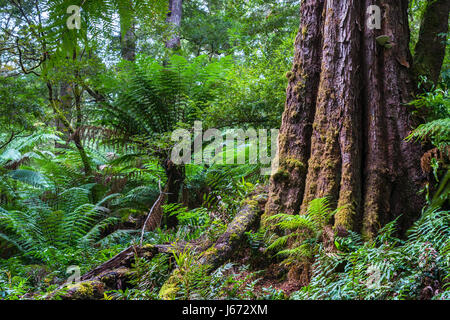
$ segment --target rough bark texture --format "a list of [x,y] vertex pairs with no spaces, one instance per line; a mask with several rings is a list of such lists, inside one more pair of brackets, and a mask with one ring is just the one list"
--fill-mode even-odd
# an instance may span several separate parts
[[124,60],[131,61],[135,61],[136,51],[136,45],[135,26],[133,23],[128,29],[120,28],[122,29],[121,36],[121,55]]
[[[167,202],[170,203],[179,203],[180,194],[185,178],[185,170],[184,165],[175,165],[170,159],[166,159],[163,165],[167,178],[168,189]],[[179,49],[181,45],[179,31],[181,25],[182,13],[182,6],[183,0],[169,0],[169,9],[166,21],[169,26],[169,30],[170,34],[168,39],[165,44],[167,48],[175,51]],[[178,224],[178,220],[176,216],[168,216],[166,221],[167,227],[172,228]],[[164,65],[168,65],[168,60],[164,61]]]
[[425,75],[432,83],[436,84],[439,78],[442,65],[445,54],[446,44],[445,36],[439,36],[448,32],[448,21],[450,6],[450,0],[428,0],[427,6],[422,21],[418,41],[415,47],[414,60],[414,68],[416,75]]
[[242,240],[245,232],[249,230],[252,226],[256,224],[260,216],[263,211],[260,207],[258,201],[265,201],[264,197],[260,195],[259,197],[249,200],[245,203],[231,223],[229,223],[226,230],[210,248],[204,252],[200,261],[201,264],[210,265],[212,269],[216,268],[230,258]]
[[[405,104],[411,100],[415,85],[409,68],[412,63],[409,47],[409,29],[407,11],[409,1],[387,1],[382,5],[383,15],[382,30],[370,30],[365,27],[364,36],[364,76],[365,90],[363,95],[365,139],[364,149],[365,155],[364,167],[363,230],[366,235],[373,237],[377,229],[402,214],[400,222],[401,231],[405,231],[419,214],[424,204],[424,200],[417,193],[423,185],[425,177],[420,168],[420,158],[423,154],[420,145],[403,141],[414,126],[409,109]],[[376,44],[375,37],[381,34],[389,36],[394,47],[388,49]],[[372,1],[366,0],[366,6]]]
[[287,73],[289,80],[287,91],[287,98],[278,140],[278,151],[277,156],[280,161],[280,168],[271,178],[268,202],[266,206],[266,215],[282,212],[292,214],[298,213],[301,204],[304,191],[308,160],[310,155],[312,127],[315,113],[315,105],[319,83],[321,67],[323,19],[322,15],[325,1],[308,0],[303,2],[301,9],[301,21],[300,30],[296,38],[294,64],[292,71]]
[[169,11],[167,16],[167,20],[166,20],[169,25],[170,39],[166,43],[166,47],[169,49],[178,49],[180,46],[180,40],[179,29],[181,25],[182,13],[182,0],[169,0]]
[[[310,200],[316,198],[328,196],[342,209],[335,217],[335,225],[349,229],[362,229],[366,237],[372,237],[379,227],[402,214],[402,230],[408,226],[424,204],[423,199],[417,195],[424,178],[420,168],[421,146],[403,141],[412,127],[409,111],[405,105],[410,99],[413,88],[413,82],[409,67],[412,63],[408,47],[409,35],[407,11],[409,1],[403,0],[375,1],[345,0],[306,0],[302,2],[300,30],[296,40],[293,72],[288,73],[289,83],[285,110],[280,131],[278,153],[280,168],[271,178],[269,198],[266,208],[265,216],[281,212],[292,214],[304,213]],[[367,6],[378,4],[382,10],[382,30],[368,29],[366,12]],[[392,47],[388,48],[377,43],[376,38],[381,35],[389,36]]]
[[[176,165],[168,158],[163,165],[167,178],[167,184],[166,188],[167,196],[167,203],[171,204],[172,203],[179,203],[180,194],[183,183],[185,179],[185,171],[183,165]],[[178,224],[178,220],[176,216],[172,215],[167,217],[166,222],[167,226],[170,228],[174,227]]]
[[121,55],[124,60],[131,61],[135,61],[136,51],[136,42],[135,27],[135,23],[134,19],[129,20],[124,16],[127,15],[128,17],[133,10],[132,6],[132,2],[130,1],[128,6],[123,9],[128,12],[120,14],[120,26],[121,32],[120,36],[121,48]]

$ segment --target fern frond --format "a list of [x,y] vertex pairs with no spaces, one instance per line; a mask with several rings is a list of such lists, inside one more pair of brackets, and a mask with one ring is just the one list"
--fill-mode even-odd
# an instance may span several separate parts
[[450,146],[450,118],[445,118],[436,120],[422,124],[415,129],[406,139],[407,141],[416,140],[423,140],[430,139],[432,143],[442,150]]

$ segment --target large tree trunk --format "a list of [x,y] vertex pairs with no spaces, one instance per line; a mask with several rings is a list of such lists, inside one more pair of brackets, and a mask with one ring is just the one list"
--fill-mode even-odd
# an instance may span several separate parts
[[424,75],[431,83],[436,84],[438,81],[446,49],[446,37],[441,35],[448,33],[448,21],[450,6],[450,0],[428,0],[426,9],[422,21],[418,41],[415,47],[414,58],[414,69],[417,75]]
[[[294,67],[288,74],[289,82],[286,105],[279,137],[278,155],[280,166],[271,178],[268,202],[266,206],[266,216],[281,212],[292,214],[304,213],[309,202],[315,198],[329,196],[336,205],[343,208],[335,217],[335,226],[348,229],[362,229],[367,238],[373,237],[378,228],[402,214],[401,227],[403,231],[419,213],[424,201],[417,193],[422,186],[424,178],[420,168],[421,146],[403,141],[412,127],[411,118],[406,103],[410,100],[413,89],[413,82],[409,68],[411,61],[409,50],[408,0],[365,1],[357,0],[304,0],[301,7],[301,23],[295,46]],[[382,10],[382,30],[370,29],[367,24],[366,10],[372,4],[378,4]],[[382,35],[389,36],[392,48],[378,44],[376,38]]]
[[179,29],[181,25],[182,13],[182,0],[169,0],[169,11],[167,17],[167,22],[169,26],[170,38],[166,42],[166,46],[168,49],[177,50],[180,46],[180,40]]

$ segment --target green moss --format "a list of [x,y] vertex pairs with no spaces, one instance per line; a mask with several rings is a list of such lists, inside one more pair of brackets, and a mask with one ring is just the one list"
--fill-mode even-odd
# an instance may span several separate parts
[[84,282],[77,283],[75,284],[71,284],[67,285],[67,288],[70,293],[70,297],[73,299],[93,299],[94,297],[94,285],[102,285],[99,283],[94,284],[93,281],[86,281]]
[[308,31],[308,29],[306,25],[305,24],[302,28],[301,33],[303,37],[303,39],[306,35]]
[[287,135],[285,134],[279,133],[279,136],[278,137],[280,146],[285,144],[287,140]]
[[339,209],[335,216],[335,229],[339,226],[344,228],[350,231],[353,227],[354,222],[354,218],[356,214],[356,201],[352,201],[353,193],[349,190],[341,191],[340,196],[340,200],[338,205]]
[[313,195],[317,189],[317,183],[313,182],[312,181],[309,185],[309,186],[310,191]]
[[325,167],[330,169],[335,168],[336,164],[336,161],[330,160],[332,159],[327,159],[325,162]]
[[302,170],[305,168],[305,164],[299,160],[294,158],[285,158],[282,163],[288,168],[291,169],[297,169]]
[[203,253],[203,255],[205,258],[213,255],[217,255],[218,251],[218,249],[214,246],[210,248]]
[[236,234],[238,233],[231,233],[230,236],[230,240],[233,241],[238,240],[241,238]]
[[258,201],[253,198],[254,199],[245,199],[241,201],[241,206],[247,205],[251,207],[256,207],[258,205]]
[[274,181],[278,181],[287,180],[289,177],[289,172],[287,170],[280,168],[273,176]]
[[181,275],[179,270],[175,269],[171,276],[169,278],[164,284],[161,288],[159,293],[159,297],[164,300],[173,300],[177,297],[176,296],[180,289],[179,287],[180,279]]
[[161,299],[166,300],[174,300],[179,289],[175,283],[167,283],[167,282],[161,287],[159,295]]
[[288,71],[285,76],[286,76],[286,78],[292,81],[294,79],[295,75],[292,71]]

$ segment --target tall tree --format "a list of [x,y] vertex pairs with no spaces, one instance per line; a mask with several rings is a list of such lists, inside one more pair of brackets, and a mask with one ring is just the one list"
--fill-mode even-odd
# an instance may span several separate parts
[[167,22],[169,25],[170,38],[166,42],[166,47],[169,49],[178,49],[180,46],[180,40],[179,29],[181,25],[182,13],[182,0],[169,0],[169,11],[167,15]]
[[[167,191],[167,199],[168,203],[177,203],[179,199],[181,190],[185,179],[185,169],[183,165],[176,165],[168,158],[162,163],[167,177],[167,183],[166,187]],[[181,45],[179,29],[181,25],[182,13],[182,0],[169,0],[169,9],[166,21],[168,25],[169,37],[165,44],[166,48],[175,51],[179,49]],[[177,216],[173,215],[168,217],[166,223],[168,227],[175,227],[178,223]]]
[[419,38],[414,50],[414,67],[416,74],[426,76],[431,83],[436,84],[439,78],[446,49],[446,35],[448,32],[448,20],[450,8],[450,1],[446,0],[428,0],[425,10],[420,29]]
[[131,61],[135,61],[136,51],[136,36],[135,31],[136,28],[134,16],[134,10],[132,0],[128,1],[123,1],[119,2],[120,28],[121,55],[124,60]]
[[[287,75],[289,79],[286,104],[280,131],[278,148],[279,170],[272,175],[265,217],[280,212],[292,214],[304,213],[309,202],[315,198],[330,197],[341,208],[334,221],[336,229],[361,229],[366,237],[371,238],[382,225],[401,215],[400,226],[403,231],[419,213],[425,201],[418,193],[424,182],[424,176],[420,168],[421,146],[404,140],[413,126],[410,111],[406,105],[411,99],[415,85],[411,71],[412,60],[409,49],[408,0],[375,1],[371,0],[303,0],[301,7],[301,25],[295,44],[295,55],[293,69]],[[367,9],[372,5],[379,5],[382,13],[381,29],[373,28],[368,22]]]

